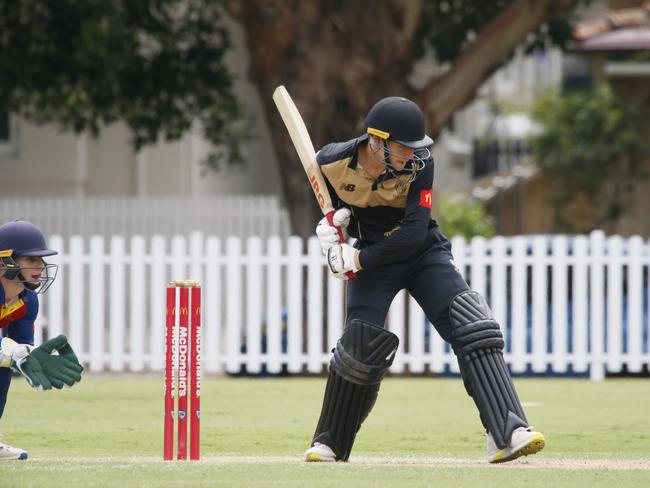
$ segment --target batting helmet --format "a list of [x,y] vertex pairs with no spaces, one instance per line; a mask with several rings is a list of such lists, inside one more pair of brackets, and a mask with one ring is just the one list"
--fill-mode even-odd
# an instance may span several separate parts
[[423,112],[414,102],[402,97],[388,97],[382,99],[375,104],[368,113],[364,126],[367,132],[384,140],[390,139],[403,145],[417,150],[431,146],[434,142],[431,137],[425,134],[425,125]]

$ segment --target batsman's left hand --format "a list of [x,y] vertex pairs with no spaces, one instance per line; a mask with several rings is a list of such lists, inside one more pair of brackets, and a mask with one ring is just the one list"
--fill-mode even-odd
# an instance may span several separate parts
[[359,260],[359,251],[353,247],[345,243],[343,244],[336,244],[330,247],[327,252],[327,259],[330,270],[337,279],[348,279],[346,274],[350,272],[356,273],[362,269]]
[[339,230],[340,228],[344,242],[349,237],[347,229],[350,221],[351,212],[348,208],[342,207],[335,212],[332,219],[334,224],[334,227],[328,222],[327,217],[322,218],[317,225],[316,232],[323,254],[327,257],[327,252],[330,247],[340,242]]

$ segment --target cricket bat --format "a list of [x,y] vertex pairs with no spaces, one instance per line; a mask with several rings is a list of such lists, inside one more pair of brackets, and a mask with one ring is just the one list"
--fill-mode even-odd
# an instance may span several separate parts
[[[285,125],[305,171],[319,206],[330,224],[338,229],[340,243],[345,242],[342,230],[334,225],[333,218],[335,210],[323,176],[318,165],[313,144],[303,120],[298,110],[285,87],[281,85],[274,90],[273,99]],[[354,273],[348,271],[347,275],[349,279],[357,278]]]

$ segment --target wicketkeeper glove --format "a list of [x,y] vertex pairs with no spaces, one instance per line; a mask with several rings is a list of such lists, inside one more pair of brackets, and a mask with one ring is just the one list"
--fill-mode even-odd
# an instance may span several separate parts
[[31,386],[40,390],[48,390],[53,387],[59,389],[65,386],[71,386],[80,381],[83,368],[65,336],[60,335],[36,347],[24,344],[19,344],[8,338],[4,338],[0,344],[0,366],[7,366],[7,360],[10,359],[10,366],[16,371],[22,374]]
[[320,220],[316,228],[316,233],[320,243],[323,254],[327,256],[328,249],[334,245],[340,243],[338,231],[339,227],[343,234],[344,239],[347,240],[349,238],[347,228],[350,221],[351,212],[348,208],[342,207],[333,214],[333,221],[336,226],[331,226],[326,217]]

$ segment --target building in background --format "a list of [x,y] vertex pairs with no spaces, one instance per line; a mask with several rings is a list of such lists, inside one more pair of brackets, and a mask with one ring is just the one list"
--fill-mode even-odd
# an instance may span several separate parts
[[[577,39],[563,55],[561,83],[563,87],[572,89],[589,87],[603,81],[607,82],[619,98],[638,107],[650,117],[650,2],[646,2],[643,6],[606,11],[599,5],[586,16],[587,20],[577,25],[575,35]],[[554,211],[549,197],[553,192],[553,184],[549,176],[537,168],[534,162],[528,159],[510,158],[499,149],[484,159],[474,150],[473,155],[475,180],[461,192],[462,198],[474,198],[484,201],[490,214],[495,217],[498,233],[508,235],[517,234],[552,233],[554,228]],[[647,210],[650,206],[650,180],[640,180],[636,185],[633,202],[621,218],[605,231],[628,236],[633,234],[650,235],[650,222],[647,218]],[[578,203],[571,208],[571,219],[576,223],[593,222],[596,208]],[[646,160],[645,167],[650,175],[650,160]],[[488,160],[488,164],[476,164]],[[517,161],[514,165],[507,161]]]

